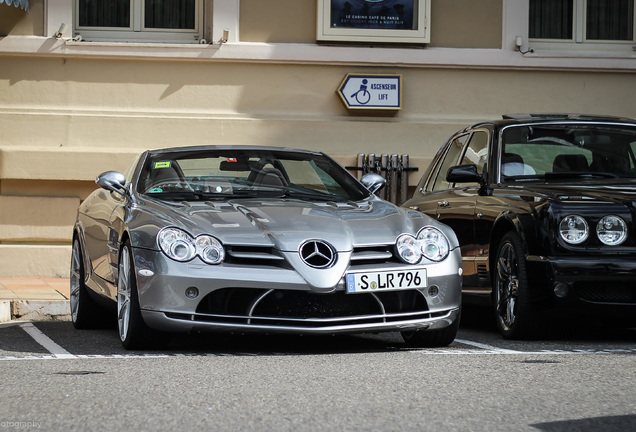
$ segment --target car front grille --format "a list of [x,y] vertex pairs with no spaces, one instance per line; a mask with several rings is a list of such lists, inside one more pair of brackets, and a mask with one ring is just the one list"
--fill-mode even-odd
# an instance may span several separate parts
[[429,312],[427,303],[423,295],[416,290],[363,294],[346,294],[341,291],[329,294],[315,294],[303,291],[271,290],[244,288],[226,288],[212,292],[202,299],[197,308],[195,314],[185,314],[167,313],[168,317],[192,321],[247,325],[263,325],[275,327],[316,328],[326,328],[344,325],[387,323],[438,317],[448,312],[434,314]]
[[[227,255],[226,262],[232,264],[251,265],[281,267],[290,267],[281,253],[272,247],[236,246],[228,245],[226,248]],[[402,263],[394,256],[394,244],[388,245],[358,246],[353,249],[350,261],[352,267],[369,264]]]
[[370,264],[399,263],[401,262],[395,257],[394,252],[395,248],[393,244],[388,245],[360,246],[354,247],[354,248],[351,258],[351,266]]
[[227,246],[226,249],[227,254],[226,261],[227,263],[243,265],[260,265],[276,267],[285,267],[286,262],[283,256],[272,247],[239,246]]
[[612,283],[611,285],[597,282],[588,282],[584,283],[579,283],[575,285],[575,291],[578,297],[585,301],[597,303],[608,303],[631,304],[636,304],[636,287],[634,284],[620,283]]

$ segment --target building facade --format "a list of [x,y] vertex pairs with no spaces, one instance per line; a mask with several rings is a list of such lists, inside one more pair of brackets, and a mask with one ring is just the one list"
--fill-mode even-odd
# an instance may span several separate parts
[[[68,276],[72,226],[78,205],[95,187],[94,178],[104,170],[124,170],[134,156],[145,149],[196,144],[249,144],[290,146],[325,151],[345,165],[354,165],[357,153],[406,154],[419,172],[410,172],[413,184],[448,136],[459,128],[506,113],[531,112],[571,112],[636,117],[636,41],[634,33],[634,0],[96,0],[0,0],[0,276]],[[337,91],[350,74],[362,77],[400,77],[397,106],[353,107]]]

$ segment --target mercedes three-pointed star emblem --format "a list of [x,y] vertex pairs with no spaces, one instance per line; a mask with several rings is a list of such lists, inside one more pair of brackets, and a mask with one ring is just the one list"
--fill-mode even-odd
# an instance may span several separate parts
[[302,259],[305,263],[311,267],[319,269],[328,268],[335,262],[336,254],[332,246],[325,242],[318,240],[309,240],[302,244],[299,251]]

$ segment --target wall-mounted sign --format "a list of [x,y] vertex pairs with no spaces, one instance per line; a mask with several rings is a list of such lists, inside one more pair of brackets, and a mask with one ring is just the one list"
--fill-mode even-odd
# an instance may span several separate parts
[[347,74],[337,90],[337,92],[348,109],[401,110],[402,99],[401,75],[369,74]]
[[430,0],[318,0],[317,40],[322,41],[404,43],[424,44],[430,42]]

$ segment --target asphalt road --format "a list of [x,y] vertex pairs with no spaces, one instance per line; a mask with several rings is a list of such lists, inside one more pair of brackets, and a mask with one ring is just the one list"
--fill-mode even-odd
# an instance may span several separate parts
[[407,349],[397,334],[321,337],[216,335],[178,336],[164,351],[134,352],[122,350],[114,330],[75,331],[70,323],[11,323],[0,326],[0,429],[57,431],[124,430],[153,431],[176,430],[259,431],[636,431],[636,330],[565,329],[546,341],[516,342],[502,340],[490,326],[465,320],[455,343],[444,349]]

